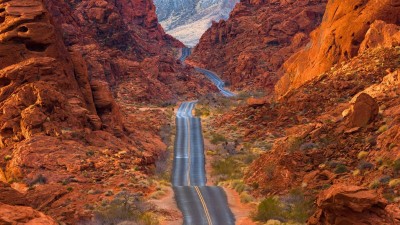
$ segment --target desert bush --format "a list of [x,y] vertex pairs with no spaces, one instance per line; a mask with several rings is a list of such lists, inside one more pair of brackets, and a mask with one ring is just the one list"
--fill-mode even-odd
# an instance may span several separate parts
[[282,202],[284,202],[285,209],[284,210],[284,218],[286,218],[292,221],[299,223],[305,223],[310,216],[312,215],[313,211],[313,201],[310,199],[306,198],[306,197],[300,189],[295,189],[291,190],[288,196],[284,198],[283,198]]
[[47,183],[47,178],[42,175],[43,174],[38,174],[34,179],[30,180],[29,180],[25,183],[29,186],[34,186],[36,184],[43,184]]
[[215,145],[221,143],[221,142],[225,142],[228,140],[222,135],[217,133],[213,133],[211,134],[211,138],[210,142]]
[[288,152],[293,153],[295,151],[299,150],[301,146],[302,145],[304,140],[298,137],[289,137],[287,140],[286,147]]
[[364,161],[361,161],[358,166],[358,169],[361,171],[372,169],[374,168],[372,167],[374,167],[372,163]]
[[165,179],[169,179],[169,169],[170,151],[168,150],[164,150],[166,151],[161,151],[157,158],[155,162],[155,175],[160,178]]
[[394,179],[389,182],[389,187],[396,187],[400,185],[400,179]]
[[336,174],[340,174],[348,172],[348,170],[346,166],[342,164],[338,164],[335,169],[334,171]]
[[257,211],[254,217],[255,220],[265,222],[271,219],[279,219],[283,218],[281,216],[283,209],[280,202],[277,198],[273,197],[269,197],[265,199],[258,205]]
[[241,193],[240,196],[240,201],[243,203],[249,203],[254,201],[254,198],[247,192],[245,191]]
[[368,157],[368,152],[364,151],[362,151],[358,153],[357,157],[359,160],[364,159],[367,155]]
[[215,175],[223,176],[229,179],[233,179],[239,177],[240,177],[241,172],[240,167],[239,167],[237,162],[231,157],[226,158],[228,159],[223,159],[215,161],[212,164],[212,169],[213,169],[212,173]]
[[400,170],[400,159],[398,159],[394,161],[392,167],[395,173],[398,173]]
[[117,224],[124,221],[132,221],[147,225],[155,225],[159,224],[157,219],[154,214],[150,213],[150,205],[143,201],[142,197],[136,194],[133,194],[126,191],[123,191],[116,194],[113,200],[109,201],[105,200],[96,208],[94,212],[94,216],[95,224],[106,225],[113,224]]
[[374,180],[369,186],[370,189],[376,189],[380,187],[381,186],[381,182],[380,184],[379,180]]

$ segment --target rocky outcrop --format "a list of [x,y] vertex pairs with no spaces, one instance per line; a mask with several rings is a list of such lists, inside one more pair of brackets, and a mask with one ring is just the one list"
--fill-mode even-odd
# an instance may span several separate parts
[[320,193],[316,203],[318,208],[316,212],[308,221],[309,225],[325,224],[326,225],[338,225],[340,224],[353,225],[374,224],[391,225],[400,223],[400,221],[395,219],[393,215],[385,209],[387,205],[387,201],[382,198],[373,190],[368,190],[368,189],[356,186],[352,186],[337,184],[339,185],[334,185],[328,189]]
[[32,207],[17,206],[5,205],[7,204],[0,203],[0,224],[15,224],[38,225],[54,225],[58,224],[58,223],[48,216],[31,208]]
[[310,43],[304,48],[292,56],[284,64],[285,74],[279,81],[275,87],[276,93],[280,96],[284,95],[289,91],[300,86],[306,82],[327,71],[334,65],[342,62],[356,56],[359,52],[361,44],[364,40],[369,29],[376,20],[381,20],[387,23],[400,24],[399,4],[398,1],[388,0],[381,1],[377,4],[377,2],[360,0],[344,2],[329,0],[323,21],[320,27],[312,33]]
[[399,46],[400,44],[400,26],[398,26],[394,24],[388,24],[383,21],[379,20],[376,20],[371,26],[366,34],[364,41],[361,44],[359,52],[361,53],[367,49],[371,48],[384,47],[388,47]]
[[242,1],[236,5],[228,20],[217,23],[213,23],[212,27],[201,37],[200,43],[196,46],[192,55],[189,59],[198,65],[216,71],[221,77],[235,88],[261,89],[272,90],[278,76],[278,72],[284,62],[292,54],[307,43],[309,39],[309,33],[318,26],[322,18],[325,8],[326,0],[300,1]]
[[355,102],[352,105],[350,109],[348,120],[348,125],[350,128],[357,127],[363,127],[365,126],[374,120],[377,116],[379,112],[379,106],[375,99],[373,99],[370,95],[363,93],[361,93],[357,98]]

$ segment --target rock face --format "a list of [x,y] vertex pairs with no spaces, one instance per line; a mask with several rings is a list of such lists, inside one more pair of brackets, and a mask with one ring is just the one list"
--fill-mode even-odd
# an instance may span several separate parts
[[298,1],[242,1],[236,5],[228,20],[217,23],[213,23],[212,27],[203,35],[199,43],[194,50],[193,54],[189,59],[204,67],[217,72],[221,77],[235,88],[272,89],[277,79],[277,73],[286,59],[292,54],[307,43],[309,39],[309,33],[318,26],[322,18],[325,8],[326,0]]
[[35,210],[30,207],[16,206],[7,205],[2,203],[0,203],[0,224],[15,224],[38,225],[56,225],[59,223],[56,223],[53,219],[48,216],[47,216],[42,213]]
[[388,47],[399,46],[400,44],[400,26],[396,26],[395,24],[388,24],[383,21],[379,20],[377,20],[372,24],[370,28],[366,34],[365,38],[360,47],[359,53],[360,51],[360,53],[364,51],[369,48],[384,47]]
[[300,51],[292,56],[284,65],[285,70],[285,74],[279,81],[275,88],[277,94],[281,96],[286,94],[290,90],[298,87],[308,81],[325,72],[334,65],[349,59],[357,55],[360,49],[361,44],[364,40],[367,32],[375,20],[381,20],[387,23],[400,24],[399,4],[397,0],[385,0],[378,3],[371,1],[358,0],[345,2],[329,0],[327,7],[321,26],[312,33],[310,43]]
[[395,221],[392,214],[385,210],[388,202],[381,197],[373,190],[369,190],[365,188],[356,186],[338,185],[334,185],[320,194],[317,200],[317,212],[309,219],[308,224],[313,225],[323,224],[328,225],[337,225],[342,224],[351,225],[374,224],[390,225],[399,223],[400,221]]
[[[183,45],[165,33],[157,21],[154,4],[150,0],[84,1],[0,0],[0,181],[10,183],[15,188],[24,192],[23,197],[8,186],[0,188],[0,223],[54,224],[52,220],[37,211],[44,211],[57,220],[69,224],[75,224],[82,219],[90,219],[94,212],[86,207],[96,204],[107,189],[119,192],[121,187],[131,192],[147,192],[150,186],[124,185],[146,179],[159,155],[166,147],[159,136],[161,127],[168,123],[166,112],[141,112],[131,104],[140,101],[158,103],[162,101],[176,102],[182,93],[190,93],[191,97],[212,90],[206,85],[200,87],[206,80],[190,75],[190,67],[185,68],[176,61],[173,48]],[[86,190],[95,189],[97,194],[88,195]],[[9,194],[16,198],[2,198]],[[25,208],[13,207],[24,204]]]
[[193,47],[197,44],[201,36],[211,25],[212,21],[217,21],[228,18],[231,11],[238,1],[239,0],[173,0],[172,2],[169,0],[155,0],[154,2],[157,8],[156,11],[160,22],[167,32],[180,40],[187,46]]

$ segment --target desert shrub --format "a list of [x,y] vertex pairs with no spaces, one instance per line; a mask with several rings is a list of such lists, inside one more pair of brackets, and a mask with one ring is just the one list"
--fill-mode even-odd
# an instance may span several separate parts
[[148,212],[146,212],[142,214],[140,218],[140,222],[144,224],[142,225],[158,225],[160,224],[157,217],[154,213]]
[[289,137],[286,144],[287,148],[287,151],[291,153],[293,153],[295,151],[300,149],[301,145],[302,145],[304,140],[298,137]]
[[400,179],[394,179],[389,182],[389,187],[396,187],[400,185]]
[[245,191],[241,193],[240,196],[240,201],[243,203],[249,203],[254,201],[254,198],[249,194],[247,194],[249,193]]
[[367,155],[368,157],[368,152],[364,151],[362,151],[358,153],[357,157],[359,160],[364,159]]
[[380,184],[379,180],[375,180],[368,186],[372,189],[376,189],[380,187],[381,183]]
[[387,125],[383,125],[375,132],[378,134],[380,134],[388,130],[388,126]]
[[110,224],[117,224],[124,221],[133,221],[141,223],[148,225],[155,225],[159,224],[157,218],[149,211],[151,207],[148,203],[144,202],[142,198],[139,195],[130,193],[126,191],[122,191],[115,195],[114,199],[110,201],[105,200],[96,208],[94,212],[94,216],[95,224],[107,225]]
[[280,202],[277,198],[273,197],[269,197],[265,199],[258,205],[258,207],[255,216],[254,215],[255,220],[261,221],[265,222],[271,219],[280,219],[281,217],[282,210],[283,210]]
[[238,164],[232,157],[228,157],[228,158],[215,161],[212,164],[212,169],[213,169],[212,173],[215,175],[223,176],[227,178],[232,179],[238,177],[240,177],[240,172],[241,174],[240,168],[238,165]]
[[348,172],[348,170],[346,166],[342,164],[338,164],[335,169],[334,171],[336,174],[340,174]]
[[386,184],[390,182],[391,177],[387,175],[386,175],[384,176],[383,176],[379,178],[379,182],[383,184]]
[[212,133],[211,135],[212,137],[210,141],[211,143],[215,145],[220,143],[222,142],[226,142],[227,140],[223,135],[216,133]]
[[5,157],[4,155],[4,160],[7,161],[11,160],[12,158],[12,156],[10,155],[6,155]]
[[28,186],[34,186],[36,184],[43,184],[47,183],[47,178],[45,177],[41,174],[37,175],[34,179],[30,180],[29,180],[26,182]]
[[170,151],[168,150],[164,151],[161,151],[161,152],[158,156],[155,162],[155,175],[160,178],[167,179],[169,179],[169,167]]
[[285,209],[284,207],[284,218],[285,218],[298,223],[305,223],[310,216],[312,215],[313,211],[313,201],[310,199],[306,198],[306,197],[300,189],[295,189],[288,193],[290,194],[281,201],[284,202]]
[[363,161],[359,163],[358,168],[358,169],[362,171],[367,170],[373,169],[373,167],[374,167],[372,163],[364,161]]
[[317,148],[317,145],[316,144],[311,142],[309,142],[301,144],[300,149],[300,150],[304,151],[312,149]]
[[393,167],[392,165],[394,172],[398,173],[400,170],[400,159],[395,160],[393,163]]

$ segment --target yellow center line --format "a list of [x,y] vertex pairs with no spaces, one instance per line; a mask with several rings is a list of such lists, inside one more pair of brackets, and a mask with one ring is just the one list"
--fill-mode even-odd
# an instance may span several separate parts
[[210,214],[209,213],[207,206],[201,193],[198,187],[196,186],[194,187],[198,195],[202,205],[207,218],[208,223],[209,225],[213,225]]

